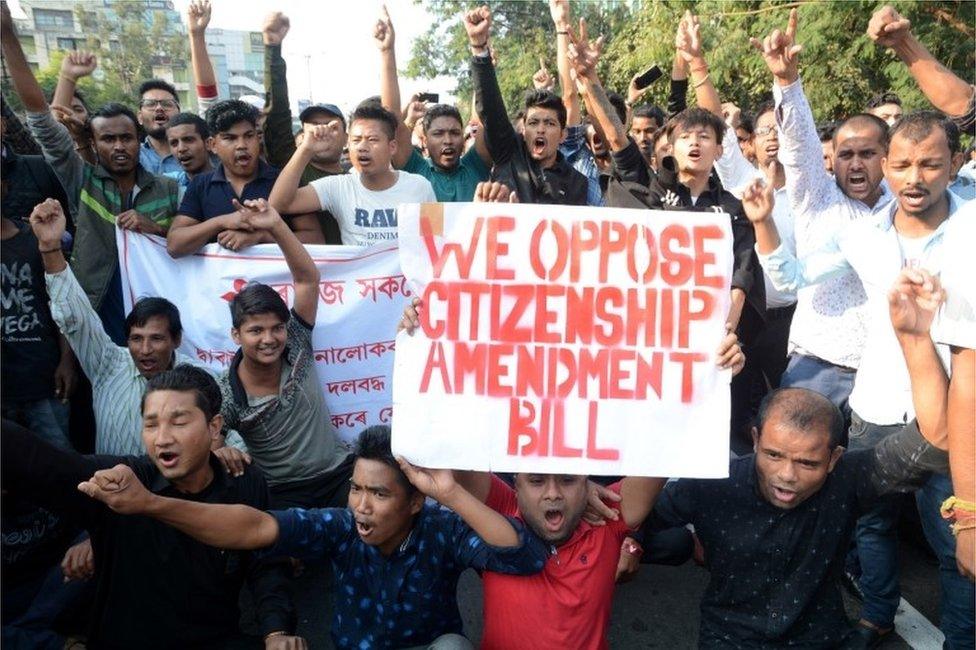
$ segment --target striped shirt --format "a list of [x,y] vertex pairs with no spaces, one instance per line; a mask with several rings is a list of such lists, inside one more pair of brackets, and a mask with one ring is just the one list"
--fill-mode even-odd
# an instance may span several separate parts
[[[51,303],[51,314],[66,338],[93,387],[93,406],[96,423],[95,453],[99,454],[120,455],[143,455],[141,401],[147,382],[138,370],[128,349],[114,344],[104,330],[101,321],[70,268],[56,274],[44,274]],[[191,358],[175,351],[174,364],[193,363]]]

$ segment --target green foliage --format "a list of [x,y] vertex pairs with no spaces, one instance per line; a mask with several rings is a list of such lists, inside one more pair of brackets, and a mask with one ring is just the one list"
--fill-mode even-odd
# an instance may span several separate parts
[[[878,47],[865,35],[867,23],[880,2],[857,0],[843,2],[760,0],[733,2],[728,0],[630,1],[573,2],[574,17],[586,16],[592,36],[603,33],[607,40],[599,70],[606,87],[624,94],[632,75],[657,62],[667,74],[674,55],[674,32],[681,14],[688,8],[699,14],[704,45],[713,80],[723,99],[753,108],[771,93],[771,78],[760,56],[749,43],[749,36],[761,38],[776,28],[785,28],[789,7],[799,6],[798,42],[804,47],[799,59],[805,89],[819,121],[859,112],[874,93],[890,90],[901,96],[907,110],[929,106],[903,64],[884,48]],[[514,114],[542,54],[555,72],[555,37],[545,0],[493,3],[492,43],[498,67],[499,82],[510,111]],[[976,3],[966,0],[938,2],[917,0],[892,3],[912,24],[914,33],[942,63],[966,80],[973,78]],[[406,74],[414,77],[444,74],[458,78],[458,97],[470,98],[469,57],[461,16],[462,12],[481,3],[462,0],[422,0],[434,20],[428,32],[415,42]],[[663,106],[669,89],[666,79],[655,84],[645,99]]]

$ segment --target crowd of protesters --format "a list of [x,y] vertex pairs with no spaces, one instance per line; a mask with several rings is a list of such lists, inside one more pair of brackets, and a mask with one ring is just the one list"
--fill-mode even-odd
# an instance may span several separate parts
[[[632,578],[641,563],[683,563],[693,556],[709,571],[697,643],[701,648],[870,648],[891,635],[900,598],[896,533],[906,493],[913,493],[924,535],[937,559],[945,648],[973,648],[976,540],[976,162],[960,141],[974,135],[976,89],[935,60],[904,18],[888,5],[874,12],[866,35],[900,59],[932,106],[907,113],[894,93],[879,94],[859,113],[819,126],[803,91],[797,9],[783,10],[783,25],[751,43],[770,72],[771,99],[748,112],[725,101],[712,81],[697,17],[687,12],[676,26],[669,98],[664,109],[640,103],[648,78],[638,70],[624,96],[604,87],[597,72],[603,43],[571,18],[569,0],[549,0],[557,75],[542,60],[520,106],[506,106],[497,80],[490,9],[482,6],[463,15],[474,92],[473,113],[400,95],[393,23],[384,7],[373,31],[379,62],[379,92],[346,115],[333,103],[305,107],[294,134],[282,44],[291,23],[278,11],[263,25],[266,97],[261,105],[221,99],[205,37],[212,10],[208,0],[193,0],[186,13],[199,114],[183,111],[175,87],[161,79],[146,80],[129,104],[88,105],[75,84],[97,70],[97,56],[81,50],[65,55],[53,97],[45,97],[20,46],[6,1],[0,10],[3,63],[25,113],[2,107],[2,321],[3,645],[12,648],[305,648],[296,623],[325,613],[295,610],[293,590],[302,561],[331,566],[332,640],[337,648],[468,648],[457,603],[458,576],[470,566],[483,577],[483,648],[605,648],[615,584]],[[399,203],[491,201],[725,213],[731,221],[733,266],[726,338],[716,343],[718,366],[732,370],[729,478],[618,477],[521,473],[510,476],[417,467],[392,455],[389,427],[369,426],[350,449],[333,428],[312,356],[320,274],[304,244],[371,245],[396,239]],[[278,245],[294,280],[293,305],[266,284],[250,283],[230,301],[235,358],[218,377],[181,353],[181,307],[162,296],[141,298],[125,313],[115,229],[161,236],[174,259],[214,243],[234,252],[262,242]],[[417,329],[424,304],[415,299],[389,331]],[[849,622],[840,592],[845,582],[860,593],[860,620]],[[241,591],[253,610],[253,626],[241,628]]]

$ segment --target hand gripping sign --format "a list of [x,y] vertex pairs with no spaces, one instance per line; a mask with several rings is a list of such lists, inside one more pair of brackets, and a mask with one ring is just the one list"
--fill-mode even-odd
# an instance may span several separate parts
[[424,300],[417,332],[397,336],[394,368],[393,449],[419,465],[460,469],[606,475],[724,477],[728,470],[729,372],[716,369],[715,353],[725,333],[732,265],[732,237],[727,214],[489,203],[408,205],[399,207],[400,264],[414,294]]

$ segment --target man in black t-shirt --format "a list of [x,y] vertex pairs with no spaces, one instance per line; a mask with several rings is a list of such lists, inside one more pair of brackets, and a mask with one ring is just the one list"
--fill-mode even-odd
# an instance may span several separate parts
[[0,405],[4,417],[28,427],[53,444],[64,449],[71,449],[68,434],[69,409],[67,400],[74,388],[76,376],[74,355],[52,321],[44,279],[44,270],[36,239],[28,225],[3,217],[0,221],[0,286],[2,290],[2,324],[0,328],[2,395]]

